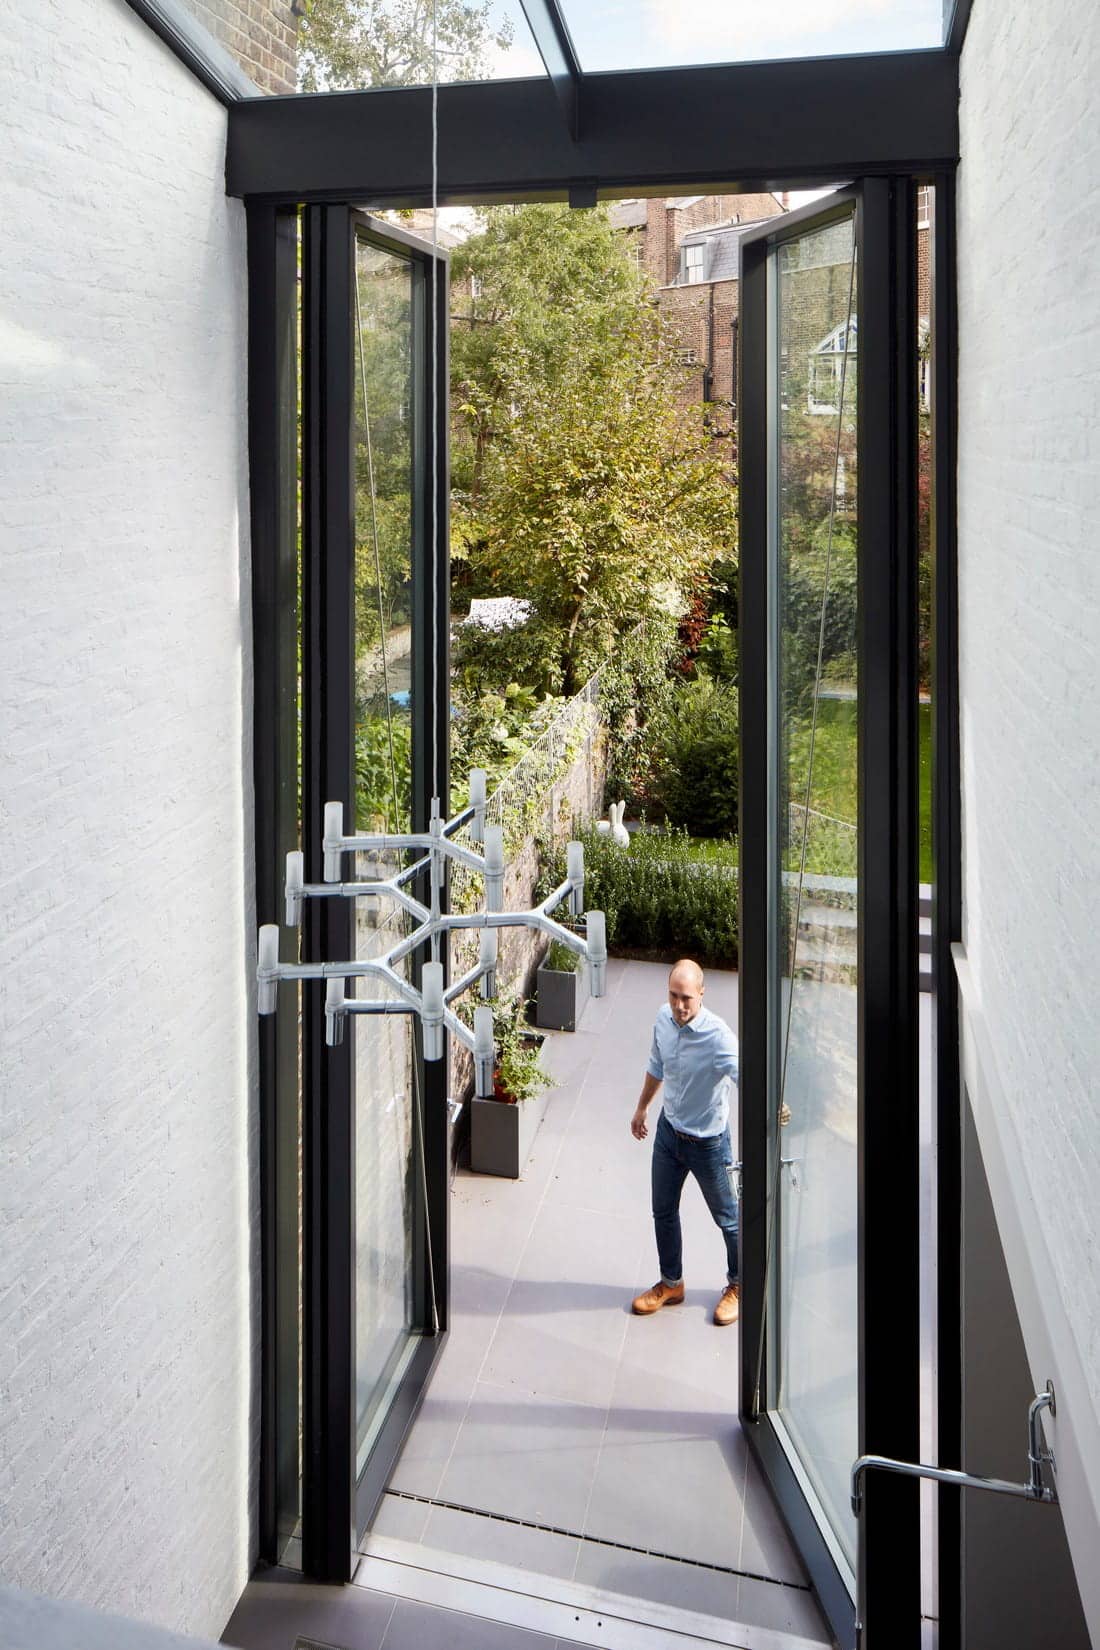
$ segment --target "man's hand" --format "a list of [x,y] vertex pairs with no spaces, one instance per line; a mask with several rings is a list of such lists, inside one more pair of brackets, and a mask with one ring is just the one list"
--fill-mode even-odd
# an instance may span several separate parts
[[781,1106],[779,1112],[779,1122],[781,1127],[786,1127],[789,1123],[791,1119],[791,1114],[790,1107],[784,1102]]
[[631,1132],[635,1139],[642,1141],[648,1136],[648,1130],[646,1118],[648,1108],[639,1103],[632,1117],[630,1126]]

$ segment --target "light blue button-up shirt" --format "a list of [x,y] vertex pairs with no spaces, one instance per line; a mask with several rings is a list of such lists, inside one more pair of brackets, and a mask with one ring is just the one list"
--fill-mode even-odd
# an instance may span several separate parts
[[664,1084],[663,1110],[671,1126],[680,1132],[703,1138],[722,1133],[728,1125],[730,1092],[738,1077],[738,1040],[730,1027],[721,1018],[702,1005],[694,1017],[681,1027],[675,1020],[669,1005],[665,1004],[657,1014],[647,1071]]

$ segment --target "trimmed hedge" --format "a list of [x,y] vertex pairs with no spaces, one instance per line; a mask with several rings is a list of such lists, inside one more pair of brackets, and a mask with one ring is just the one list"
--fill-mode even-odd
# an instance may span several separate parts
[[[738,962],[738,884],[735,849],[731,846],[723,864],[713,856],[703,859],[684,831],[634,832],[627,850],[591,829],[580,834],[585,848],[585,907],[605,910],[609,948],[618,952],[638,953],[670,960],[688,954],[704,965],[733,968]],[[544,892],[565,878],[564,849],[555,858]]]

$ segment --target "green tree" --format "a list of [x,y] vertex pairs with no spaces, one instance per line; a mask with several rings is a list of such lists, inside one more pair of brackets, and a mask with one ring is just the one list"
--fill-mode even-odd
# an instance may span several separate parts
[[455,283],[469,292],[454,329],[453,376],[456,514],[454,540],[471,594],[509,594],[530,600],[565,692],[574,692],[591,669],[608,657],[625,630],[647,617],[680,612],[715,558],[734,554],[736,496],[698,409],[680,406],[683,377],[639,276],[604,213],[540,205],[489,211],[483,233],[467,242],[453,260]]
[[[299,28],[299,84],[306,92],[429,83],[433,77],[433,0],[309,0]],[[440,81],[472,80],[484,76],[488,47],[508,48],[514,35],[511,21],[492,27],[490,0],[435,0],[434,54]]]

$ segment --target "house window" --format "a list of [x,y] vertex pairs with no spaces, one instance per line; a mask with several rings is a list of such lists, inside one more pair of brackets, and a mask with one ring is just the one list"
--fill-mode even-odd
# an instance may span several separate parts
[[682,366],[693,366],[697,364],[697,352],[695,348],[691,347],[683,347],[677,350],[676,355],[678,363]]
[[705,248],[703,243],[683,245],[681,249],[681,263],[680,278],[682,284],[697,284],[704,280],[704,254]]
[[930,227],[931,221],[932,186],[919,186],[917,193],[917,229],[926,229]]
[[842,389],[846,405],[850,406],[855,393],[855,373],[857,349],[857,321],[853,318],[850,325],[842,323],[822,339],[809,356],[808,385],[808,411],[817,414],[835,413],[840,408]]

